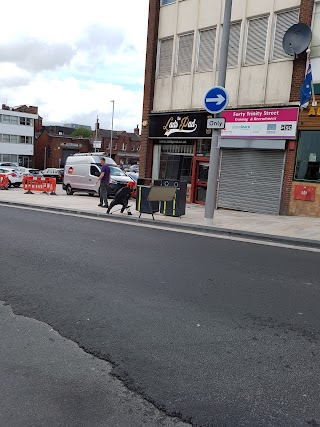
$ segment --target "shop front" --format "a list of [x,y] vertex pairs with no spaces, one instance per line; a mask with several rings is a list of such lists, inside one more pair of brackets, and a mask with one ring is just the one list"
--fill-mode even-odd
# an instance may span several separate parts
[[309,108],[301,111],[299,115],[298,128],[298,138],[296,158],[294,168],[294,173],[290,204],[289,215],[296,215],[320,217],[320,98],[318,97],[318,106]]
[[[223,114],[226,120],[226,126],[222,133],[220,143],[221,152],[218,196],[217,208],[279,215],[280,209],[286,153],[287,141],[295,141],[297,132],[298,108],[294,107],[284,108],[233,110],[226,110]],[[185,113],[159,114],[150,114],[149,139],[153,154],[151,175],[153,179],[167,179],[182,180],[188,182],[189,194],[188,201],[194,203],[205,204],[207,188],[212,131],[207,128],[207,119],[213,117],[204,112],[187,112]]]
[[270,109],[228,110],[223,115],[226,120],[226,128],[222,132],[222,136],[220,144],[221,149],[219,189],[218,198],[218,208],[278,215],[280,210],[287,140],[294,140],[296,136],[298,113],[298,108],[272,108]]
[[163,114],[156,114],[150,115],[149,136],[149,143],[152,144],[152,169],[151,173],[152,179],[167,179],[187,182],[188,188],[187,197],[187,201],[204,204],[205,200],[207,184],[211,139],[211,130],[207,130],[207,119],[212,117],[205,112],[183,112],[185,113]]

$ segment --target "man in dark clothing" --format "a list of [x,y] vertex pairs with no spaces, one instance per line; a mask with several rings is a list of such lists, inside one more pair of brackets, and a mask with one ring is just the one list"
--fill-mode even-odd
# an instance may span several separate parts
[[103,156],[100,160],[101,168],[101,173],[98,179],[98,183],[100,180],[100,204],[97,206],[109,208],[108,207],[108,186],[110,179],[110,169],[108,165],[107,165],[104,157]]

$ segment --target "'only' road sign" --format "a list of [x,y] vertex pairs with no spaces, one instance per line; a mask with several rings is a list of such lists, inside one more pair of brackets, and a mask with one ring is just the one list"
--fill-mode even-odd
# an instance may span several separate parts
[[222,118],[211,118],[207,120],[207,129],[225,129],[225,125],[226,121],[225,118],[221,117]]
[[218,86],[211,88],[207,93],[204,100],[204,105],[205,107],[208,112],[213,114],[217,114],[223,111],[227,106],[229,101],[229,97],[227,92],[225,88]]

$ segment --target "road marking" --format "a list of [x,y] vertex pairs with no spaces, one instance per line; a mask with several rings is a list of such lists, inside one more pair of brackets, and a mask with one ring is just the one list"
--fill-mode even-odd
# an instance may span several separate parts
[[198,231],[167,227],[165,225],[157,225],[141,223],[135,223],[130,221],[118,220],[116,218],[106,217],[107,218],[99,217],[93,217],[88,214],[88,215],[77,213],[56,211],[52,211],[47,209],[42,209],[22,206],[4,205],[0,203],[1,208],[2,207],[35,211],[39,212],[59,215],[76,217],[84,219],[122,224],[138,227],[161,230],[171,232],[181,233],[217,239],[235,241],[245,243],[289,249],[309,252],[320,253],[320,249],[309,247],[301,247],[293,245],[274,242],[262,241],[249,238],[245,238],[215,234],[212,234]]

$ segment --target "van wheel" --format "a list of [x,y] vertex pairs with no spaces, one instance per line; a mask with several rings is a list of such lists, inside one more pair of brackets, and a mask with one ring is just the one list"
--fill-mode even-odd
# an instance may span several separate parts
[[66,188],[66,191],[67,195],[73,195],[73,193],[72,189],[70,185],[69,184]]

